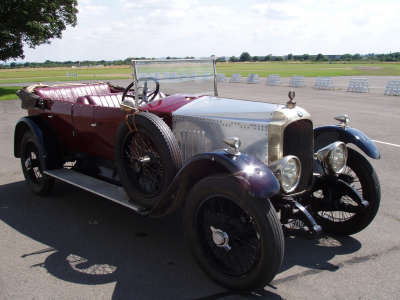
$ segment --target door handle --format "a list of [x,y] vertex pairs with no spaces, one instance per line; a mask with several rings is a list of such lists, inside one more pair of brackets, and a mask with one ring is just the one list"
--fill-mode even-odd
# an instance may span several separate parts
[[90,125],[93,127],[96,127],[97,125],[97,123],[95,123]]
[[53,113],[52,115],[48,115],[48,118],[53,118]]

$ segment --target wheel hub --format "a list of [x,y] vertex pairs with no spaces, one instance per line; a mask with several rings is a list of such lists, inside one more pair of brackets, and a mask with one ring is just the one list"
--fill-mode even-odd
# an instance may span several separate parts
[[216,229],[212,226],[210,226],[210,228],[213,233],[212,237],[214,242],[218,247],[223,248],[227,251],[229,251],[231,248],[228,243],[229,243],[229,236],[224,232],[222,230]]
[[30,159],[31,158],[27,158],[25,161],[25,169],[26,167],[27,171],[31,171],[30,170],[32,166],[32,163]]
[[132,163],[134,171],[138,173],[139,172],[140,172],[143,165],[144,164],[149,163],[151,160],[150,156],[148,155],[145,156],[133,159]]

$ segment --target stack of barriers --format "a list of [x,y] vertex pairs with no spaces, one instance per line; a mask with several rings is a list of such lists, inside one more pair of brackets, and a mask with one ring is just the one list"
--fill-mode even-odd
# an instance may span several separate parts
[[333,83],[332,77],[318,77],[317,80],[316,85],[315,83],[314,89],[319,89],[328,90],[332,89],[333,91],[335,88],[335,87]]
[[213,76],[209,73],[203,73],[201,81],[211,81],[213,80]]
[[266,85],[274,86],[281,85],[282,85],[282,83],[279,75],[277,74],[269,74],[268,78],[267,79]]
[[303,77],[303,75],[293,75],[289,84],[289,87],[306,87],[306,85],[305,81]]
[[218,73],[216,78],[217,80],[217,82],[227,82],[227,79],[224,73]]
[[246,81],[246,84],[260,84],[260,81],[258,77],[258,74],[249,74],[249,75]]
[[242,77],[240,73],[233,73],[229,82],[230,83],[243,83],[243,81]]
[[399,96],[400,94],[400,80],[389,80],[385,91],[385,94],[386,96],[388,92],[389,94],[390,95],[394,94],[392,95]]
[[348,90],[348,92],[370,92],[369,84],[367,79],[365,78],[352,78],[349,85]]

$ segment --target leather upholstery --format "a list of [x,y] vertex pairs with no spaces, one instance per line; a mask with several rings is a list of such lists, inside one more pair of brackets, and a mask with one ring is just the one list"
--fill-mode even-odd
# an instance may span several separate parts
[[95,95],[108,94],[111,92],[108,83],[101,83],[103,84],[80,85],[74,86],[56,87],[36,88],[35,93],[44,99],[49,98],[53,100],[60,100],[70,102],[76,102],[78,98],[87,95]]
[[108,93],[110,94],[96,95],[87,95],[86,97],[89,103],[89,104],[101,106],[114,107],[119,107],[120,104],[122,100],[122,94],[124,93]]
[[86,97],[87,96],[81,96],[82,97],[78,97],[76,100],[76,103],[85,104],[89,104],[89,102]]

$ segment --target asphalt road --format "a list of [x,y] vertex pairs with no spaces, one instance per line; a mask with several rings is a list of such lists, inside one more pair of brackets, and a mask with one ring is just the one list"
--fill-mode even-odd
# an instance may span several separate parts
[[[383,95],[387,81],[396,77],[368,77],[371,93],[346,92],[350,77],[334,77],[336,90],[313,90],[316,78],[306,78],[307,88],[295,88],[297,104],[310,112],[314,119],[314,126],[337,123],[332,117],[345,113],[351,117],[350,125],[361,130],[377,143],[382,155],[381,160],[370,160],[380,179],[382,190],[382,202],[378,215],[369,227],[360,233],[347,237],[322,234],[311,240],[285,237],[285,256],[281,270],[271,284],[264,289],[252,294],[238,295],[223,289],[207,278],[197,266],[187,249],[182,226],[182,211],[160,219],[144,218],[124,207],[59,181],[50,197],[39,197],[30,192],[24,180],[19,160],[13,157],[13,134],[16,121],[27,113],[20,108],[20,100],[0,101],[0,299],[361,299],[400,299],[400,276],[398,270],[400,266],[400,210],[398,197],[400,191],[398,166],[400,162],[400,97]],[[219,83],[220,96],[279,103],[286,103],[289,79],[283,78],[283,86],[271,87],[264,84],[256,85]],[[126,86],[128,81],[115,81],[116,84]]]

